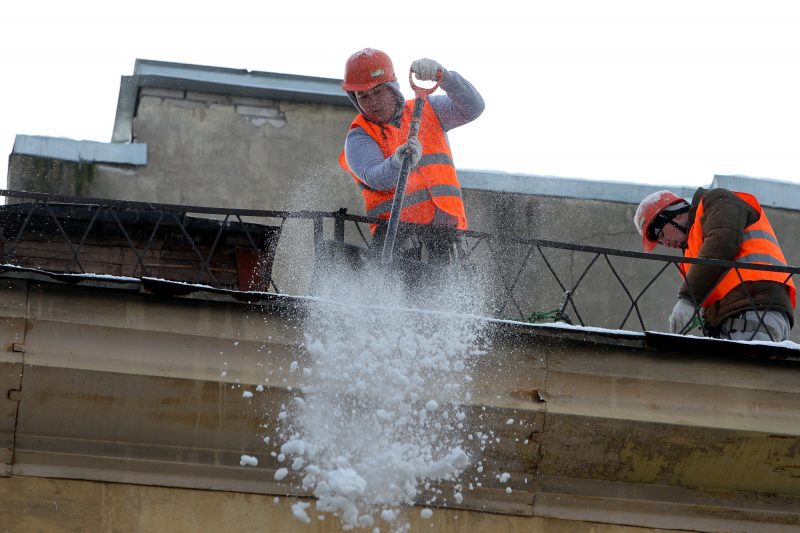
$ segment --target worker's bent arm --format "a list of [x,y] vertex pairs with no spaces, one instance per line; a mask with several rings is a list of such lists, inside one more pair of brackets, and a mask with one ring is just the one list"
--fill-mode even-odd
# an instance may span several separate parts
[[367,186],[372,189],[386,191],[394,188],[399,174],[400,166],[393,157],[384,157],[379,145],[361,127],[354,127],[348,133],[345,143],[345,155],[348,166],[355,175]]
[[479,117],[485,108],[484,100],[472,84],[456,72],[452,71],[446,71],[440,86],[447,95],[435,95],[428,98],[432,108],[437,115],[445,132],[468,123]]
[[[705,210],[702,221],[703,241],[698,253],[699,258],[734,260],[742,244],[745,227],[757,220],[758,214],[737,196],[723,189],[708,192],[704,200]],[[710,293],[727,268],[708,265],[697,264],[692,266],[680,290],[680,297],[689,298],[693,295],[701,301]]]

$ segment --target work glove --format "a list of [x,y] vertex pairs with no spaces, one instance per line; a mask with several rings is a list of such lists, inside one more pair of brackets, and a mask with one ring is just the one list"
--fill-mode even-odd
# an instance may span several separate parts
[[427,80],[429,81],[436,80],[437,74],[440,70],[444,74],[444,69],[441,64],[434,60],[426,58],[422,58],[414,61],[411,66],[411,70],[419,80]]
[[702,315],[702,309],[696,314],[694,305],[688,300],[680,298],[675,305],[669,317],[670,328],[670,332],[684,334],[695,327],[695,321],[698,326]]
[[398,166],[401,165],[407,151],[410,151],[411,157],[411,168],[415,167],[421,158],[422,154],[422,146],[417,138],[411,138],[408,142],[403,144],[398,147],[392,157]]

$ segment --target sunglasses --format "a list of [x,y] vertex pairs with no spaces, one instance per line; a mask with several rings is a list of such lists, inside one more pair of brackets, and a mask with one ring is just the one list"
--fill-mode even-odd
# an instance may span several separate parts
[[657,217],[651,224],[648,231],[651,240],[659,241],[663,234],[664,228],[668,223],[681,231],[685,232],[685,228],[677,223],[670,217],[665,216],[662,214]]

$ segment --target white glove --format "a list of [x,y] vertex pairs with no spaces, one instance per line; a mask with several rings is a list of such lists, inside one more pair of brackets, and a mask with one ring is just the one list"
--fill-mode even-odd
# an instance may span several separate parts
[[[686,326],[691,323],[695,315],[695,306],[688,300],[680,298],[675,305],[669,317],[670,329],[670,333],[681,333],[685,328],[690,329]],[[698,317],[702,317],[702,309],[698,313]]]
[[392,157],[397,164],[397,165],[401,165],[407,151],[410,151],[411,157],[411,168],[415,167],[421,158],[422,154],[422,146],[417,138],[411,138],[408,142],[403,144],[398,147]]
[[443,74],[444,70],[441,64],[434,60],[426,58],[422,58],[414,61],[411,66],[411,70],[419,80],[426,80],[430,81],[436,79],[437,72],[441,71]]

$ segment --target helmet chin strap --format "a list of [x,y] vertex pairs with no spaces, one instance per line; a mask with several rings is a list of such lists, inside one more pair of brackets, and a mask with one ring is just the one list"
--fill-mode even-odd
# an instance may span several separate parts
[[[386,121],[378,121],[368,116],[360,106],[356,102],[356,106],[361,113],[371,121],[381,126],[386,125],[391,125],[397,127],[401,126],[400,125],[405,102],[402,96],[402,94],[395,92],[395,107],[391,116]],[[354,100],[354,96],[351,100]]]
[[[669,219],[664,223],[672,226],[688,237],[688,233],[689,229],[688,226],[677,223],[674,219]],[[684,250],[688,247],[688,238],[683,240],[683,242],[680,246],[681,249]]]
[[399,127],[401,119],[404,106],[404,101],[401,95],[395,93],[396,99],[396,105],[395,110],[392,116],[387,123],[394,125],[395,127]]
[[[673,219],[668,222],[680,231],[686,236],[688,237],[688,232],[689,230],[688,226],[676,223]],[[680,250],[685,250],[688,246],[688,238],[680,245]]]

